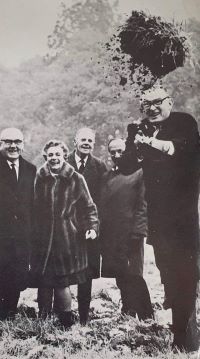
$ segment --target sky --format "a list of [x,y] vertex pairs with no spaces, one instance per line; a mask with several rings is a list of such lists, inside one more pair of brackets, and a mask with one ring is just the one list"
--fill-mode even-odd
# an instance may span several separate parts
[[[47,51],[47,37],[53,30],[60,8],[60,4],[61,0],[0,0],[0,64],[6,67],[16,67],[22,62],[39,55],[44,55]],[[159,15],[168,20],[173,18],[179,20],[186,19],[189,17],[194,17],[200,20],[200,0],[119,0],[119,7],[121,12],[129,14],[133,9],[137,10],[142,9],[154,15]],[[62,0],[68,5],[77,0]]]

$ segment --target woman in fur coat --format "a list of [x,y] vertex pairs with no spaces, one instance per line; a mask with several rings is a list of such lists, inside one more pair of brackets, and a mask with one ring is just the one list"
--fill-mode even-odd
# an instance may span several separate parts
[[92,240],[96,239],[98,230],[98,220],[96,207],[92,200],[86,183],[82,175],[78,173],[65,161],[68,151],[67,147],[61,141],[51,140],[44,146],[43,153],[46,163],[38,170],[35,183],[35,206],[36,232],[32,249],[31,264],[31,268],[32,276],[37,283],[38,291],[39,316],[45,316],[51,313],[53,294],[56,305],[56,310],[61,323],[64,327],[68,327],[73,324],[73,320],[71,312],[71,294],[69,285],[83,283],[87,278],[87,266],[88,262],[86,248],[86,240]]

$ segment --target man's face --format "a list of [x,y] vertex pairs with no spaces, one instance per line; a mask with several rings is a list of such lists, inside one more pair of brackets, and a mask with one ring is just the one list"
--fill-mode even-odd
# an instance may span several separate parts
[[64,154],[63,150],[61,146],[53,146],[49,148],[48,149],[46,153],[46,159],[51,171],[58,174],[62,167],[64,162],[65,162]]
[[125,142],[121,139],[115,139],[117,140],[112,140],[109,145],[109,152],[111,156],[112,160],[115,165],[119,165],[120,160],[124,151],[125,151]]
[[141,107],[142,111],[145,113],[149,121],[153,123],[161,122],[168,118],[171,112],[173,104],[173,102],[169,95],[162,89],[154,89],[156,90],[151,90],[144,92],[146,93],[142,96]]
[[21,131],[17,129],[6,129],[2,131],[0,141],[1,146],[0,149],[2,155],[8,160],[12,162],[15,162],[19,157],[22,153],[24,148],[23,135]]
[[82,131],[79,131],[75,138],[75,141],[74,141],[76,149],[76,153],[81,157],[85,157],[90,154],[93,150],[95,142],[95,136],[93,132],[91,130],[87,129],[83,129]]

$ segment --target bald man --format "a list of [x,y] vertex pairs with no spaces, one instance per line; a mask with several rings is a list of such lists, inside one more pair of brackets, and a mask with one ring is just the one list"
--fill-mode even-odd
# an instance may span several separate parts
[[[85,127],[79,129],[76,134],[74,141],[75,149],[68,157],[68,161],[75,169],[77,171],[83,175],[86,181],[92,198],[98,209],[99,205],[100,193],[102,179],[103,175],[106,171],[106,166],[103,161],[92,154],[94,148],[95,142],[95,132],[91,128]],[[88,259],[88,264],[89,273],[87,282],[82,284],[78,285],[78,305],[80,320],[81,324],[85,324],[88,320],[89,309],[90,305],[91,298],[92,284],[92,279],[100,277],[100,254],[98,241],[87,241]]]
[[145,116],[140,124],[129,124],[128,129],[128,135],[126,153],[127,158],[131,159],[131,152],[134,156],[137,151],[143,168],[146,193],[149,232],[148,234],[149,242],[153,245],[157,267],[160,271],[161,279],[164,286],[166,298],[164,306],[172,309],[173,329],[174,336],[173,347],[177,347],[181,350],[185,349],[189,351],[198,349],[198,333],[196,328],[195,311],[197,284],[199,277],[198,261],[199,251],[199,230],[198,213],[200,140],[196,121],[190,114],[172,111],[173,101],[170,95],[163,88],[155,87],[144,92],[141,98],[141,109]]
[[24,140],[22,132],[16,128],[6,128],[0,134],[0,226],[0,319],[4,319],[13,318],[16,312],[20,291],[25,289],[27,285],[29,265],[29,249],[32,229],[33,207],[33,200],[34,182],[36,170],[35,166],[31,164],[21,157],[24,147]]
[[121,292],[122,308],[122,313],[136,317],[136,313],[139,319],[153,318],[153,312],[150,297],[146,283],[143,277],[144,251],[144,239],[147,233],[147,224],[146,203],[144,197],[144,187],[142,170],[140,169],[127,176],[121,173],[119,163],[125,149],[125,141],[119,138],[110,141],[108,147],[113,163],[113,168],[104,175],[102,183],[100,207],[100,223],[102,263],[102,277],[116,278],[116,282]]

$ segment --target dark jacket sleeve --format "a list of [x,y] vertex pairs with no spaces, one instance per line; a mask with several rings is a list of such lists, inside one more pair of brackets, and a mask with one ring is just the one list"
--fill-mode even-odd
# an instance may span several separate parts
[[143,178],[142,171],[138,171],[138,179],[137,190],[137,197],[136,201],[137,204],[134,216],[132,231],[132,236],[133,238],[140,237],[144,238],[147,234],[147,205],[145,199],[145,188]]
[[138,160],[138,156],[136,147],[134,143],[135,136],[137,132],[137,128],[138,127],[133,124],[129,124],[127,128],[128,135],[126,141],[126,148],[120,160],[119,164],[120,172],[125,175],[128,175],[133,173],[138,170],[141,166],[140,162]]
[[106,171],[107,173],[107,168],[105,163],[102,161],[101,164],[101,175],[103,176]]
[[86,182],[83,176],[79,176],[80,184],[81,188],[80,189],[81,193],[79,201],[79,210],[82,215],[82,228],[84,232],[85,232],[90,229],[94,229],[97,234],[99,233],[99,222],[98,217],[97,208],[93,201],[91,196]]
[[43,218],[43,207],[42,209],[44,202],[44,194],[42,178],[37,174],[36,175],[34,186],[34,198],[33,217],[33,232],[32,245],[32,249],[39,244],[39,237],[40,239],[39,233],[40,231]]
[[197,123],[193,117],[191,115],[187,114],[183,114],[179,113],[180,119],[178,117],[178,119],[180,123],[178,130],[175,134],[171,139],[173,143],[175,150],[174,155],[177,155],[186,153],[186,154],[198,152],[200,151],[200,139],[198,131]]
[[34,238],[35,232],[35,218],[34,201],[34,185],[36,177],[36,167],[34,167],[36,166],[32,167],[33,178],[33,182],[31,198],[31,211],[30,209],[31,217],[31,243]]

